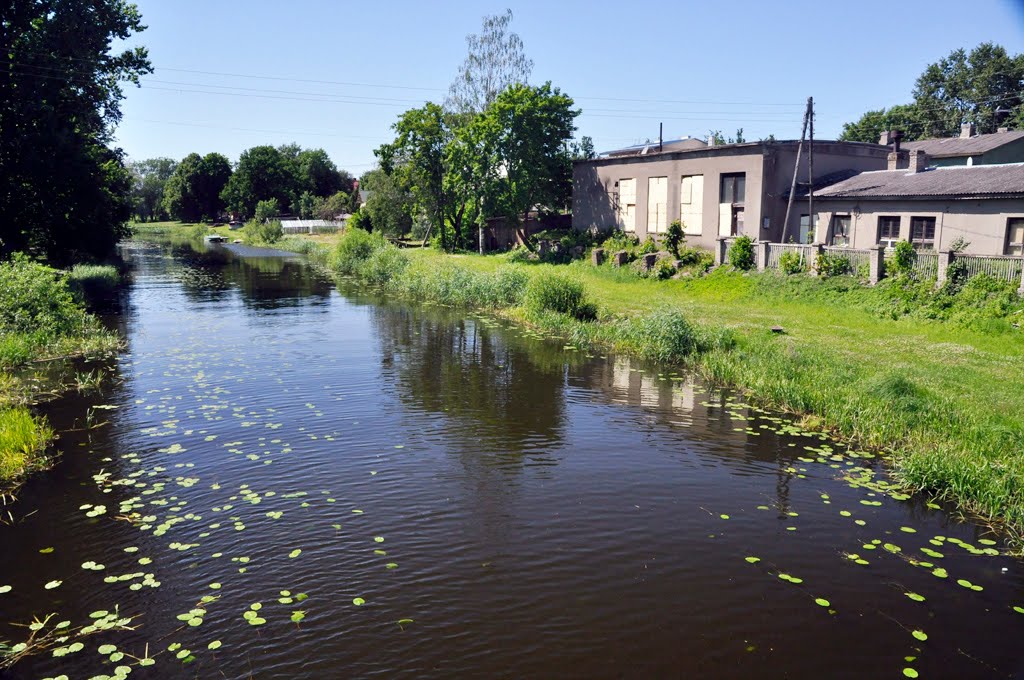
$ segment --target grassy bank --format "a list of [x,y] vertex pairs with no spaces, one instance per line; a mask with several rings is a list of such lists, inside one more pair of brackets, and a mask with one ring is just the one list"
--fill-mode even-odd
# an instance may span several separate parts
[[28,407],[32,399],[32,388],[11,371],[28,363],[77,356],[92,355],[115,349],[121,345],[117,335],[104,329],[94,317],[87,313],[81,291],[100,290],[117,285],[118,275],[113,267],[77,267],[68,274],[21,258],[0,264],[0,493],[9,490],[30,472],[46,465],[45,449],[54,435],[44,421],[33,416]]
[[[820,281],[805,277],[747,274],[720,269],[707,276],[665,281],[642,279],[629,272],[577,262],[563,266],[512,264],[503,256],[445,255],[433,251],[401,252],[367,236],[345,237],[331,261],[335,269],[414,300],[501,310],[502,314],[558,334],[578,346],[595,345],[688,366],[717,384],[741,387],[760,403],[799,414],[841,436],[888,453],[893,475],[908,487],[939,495],[1021,537],[1024,523],[1024,336],[1014,328],[1024,304],[1000,288],[989,293],[968,288],[949,299],[927,297],[929,283],[867,289],[848,279]],[[537,303],[537,290],[562,286],[551,303]]]

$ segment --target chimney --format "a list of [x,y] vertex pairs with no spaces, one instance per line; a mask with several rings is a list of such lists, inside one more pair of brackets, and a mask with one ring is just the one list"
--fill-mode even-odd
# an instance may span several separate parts
[[885,146],[889,146],[892,142],[892,132],[887,130],[882,132],[879,139],[879,144]]
[[974,123],[964,123],[961,125],[961,129],[959,137],[962,139],[966,139],[975,136],[975,127]]
[[907,151],[893,151],[888,154],[888,165],[887,169],[890,171],[907,169],[909,165],[909,155]]
[[910,151],[908,168],[911,174],[923,171],[927,167],[928,161],[928,156],[923,150],[915,149]]
[[712,147],[716,146],[716,140],[714,135],[708,135],[707,141],[707,145],[708,147]]

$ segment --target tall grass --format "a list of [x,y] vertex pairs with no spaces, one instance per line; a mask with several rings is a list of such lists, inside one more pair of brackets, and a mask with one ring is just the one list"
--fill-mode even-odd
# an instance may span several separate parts
[[109,265],[99,265],[77,264],[68,272],[67,279],[69,286],[86,299],[94,299],[108,295],[114,291],[121,281],[121,276],[116,267]]
[[53,432],[43,420],[36,420],[25,407],[0,408],[0,487],[6,488],[20,480],[27,473],[45,466],[46,460],[43,454],[46,446],[53,437]]

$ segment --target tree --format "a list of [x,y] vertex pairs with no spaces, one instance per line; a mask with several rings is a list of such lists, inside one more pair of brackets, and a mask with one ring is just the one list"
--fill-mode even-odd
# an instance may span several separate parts
[[253,215],[257,202],[265,200],[276,199],[280,205],[291,206],[296,195],[297,183],[294,161],[287,154],[271,146],[256,146],[241,153],[237,168],[220,194],[230,210],[239,212],[246,217]]
[[81,258],[105,258],[128,232],[126,224],[132,213],[132,176],[125,167],[122,151],[111,147],[114,129],[121,118],[122,83],[138,83],[139,76],[152,71],[145,48],[137,47],[111,53],[111,43],[124,41],[144,29],[136,6],[119,0],[38,0],[34,2],[5,2],[0,23],[0,166],[3,188],[0,192],[0,257],[23,250],[63,265]]
[[163,208],[172,218],[187,222],[196,222],[206,219],[215,219],[222,212],[224,205],[221,194],[231,175],[230,165],[226,157],[217,153],[209,153],[204,158],[193,152],[184,158],[166,182],[163,199]]
[[329,220],[335,220],[338,216],[349,212],[351,204],[351,197],[343,191],[339,191],[321,202],[317,210],[316,217],[320,219]]
[[298,173],[298,183],[301,188],[318,197],[326,197],[345,189],[344,179],[324,149],[308,149],[298,153],[295,160]]
[[132,175],[133,180],[132,197],[134,214],[140,221],[148,221],[166,218],[166,212],[163,207],[163,198],[166,183],[177,166],[177,161],[169,158],[155,158],[141,161],[136,161],[129,163],[128,168]]
[[495,176],[497,210],[508,219],[517,221],[520,215],[525,219],[531,209],[538,208],[552,209],[566,205],[571,195],[571,150],[569,144],[575,130],[574,121],[581,111],[572,109],[574,101],[548,82],[541,86],[513,85],[500,94],[491,106],[474,122],[484,138],[492,137],[487,146],[497,155],[492,167],[502,169]]
[[597,155],[594,148],[593,139],[589,136],[583,136],[578,144],[573,144],[573,156],[575,160],[593,160]]
[[358,212],[369,218],[373,230],[392,237],[400,237],[408,232],[412,224],[411,216],[413,207],[410,193],[407,188],[401,185],[397,176],[388,174],[381,169],[375,169],[364,174],[359,185],[364,186],[370,194],[365,206]]
[[484,16],[482,33],[467,35],[468,55],[461,66],[457,78],[450,86],[448,107],[457,112],[482,112],[497,98],[498,94],[511,85],[527,83],[533,67],[533,62],[525,57],[522,41],[517,34],[507,31],[514,15],[507,9],[504,15]]
[[1001,46],[986,41],[967,53],[964,49],[955,50],[938,62],[928,65],[916,81],[912,94],[914,98],[912,103],[867,112],[857,121],[845,124],[840,139],[847,141],[877,142],[881,133],[887,130],[900,129],[907,141],[929,138],[958,136],[962,123],[974,123],[978,133],[993,133],[1001,126],[1017,129],[1024,128],[1024,54],[1012,56]]

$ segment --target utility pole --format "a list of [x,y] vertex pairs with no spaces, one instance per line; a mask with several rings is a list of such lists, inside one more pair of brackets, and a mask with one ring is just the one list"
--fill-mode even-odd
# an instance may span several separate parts
[[785,243],[788,230],[788,226],[796,188],[799,165],[804,141],[807,133],[810,114],[812,106],[812,98],[809,98],[807,107],[804,114],[802,131],[795,162],[793,172],[791,187],[788,199],[782,233],[782,242]]
[[808,177],[809,191],[808,198],[809,222],[808,229],[816,232],[815,215],[813,208],[814,183],[813,170],[813,152],[814,130],[814,118],[813,97],[808,97],[809,134],[808,165]]

